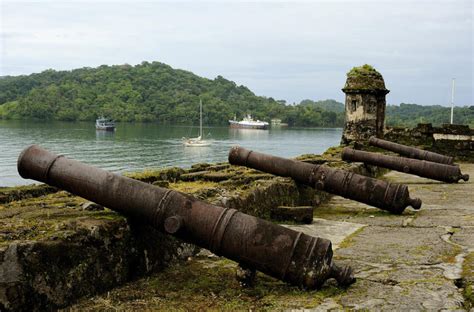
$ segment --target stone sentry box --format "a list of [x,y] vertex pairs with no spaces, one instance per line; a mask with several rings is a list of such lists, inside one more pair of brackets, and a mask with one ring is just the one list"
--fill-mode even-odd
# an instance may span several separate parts
[[341,144],[348,144],[354,141],[366,141],[372,136],[383,138],[386,101],[385,96],[390,91],[386,89],[382,75],[371,66],[366,64],[362,66],[352,68],[347,74],[346,84],[342,90],[346,95],[345,106],[345,124]]

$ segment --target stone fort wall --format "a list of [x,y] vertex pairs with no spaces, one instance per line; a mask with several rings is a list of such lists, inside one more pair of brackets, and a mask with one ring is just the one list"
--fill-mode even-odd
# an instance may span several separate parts
[[466,161],[474,161],[474,129],[470,129],[468,125],[458,125],[444,124],[440,127],[433,127],[431,123],[423,123],[414,128],[403,128],[389,127],[385,129],[384,139],[394,142],[407,145],[420,147],[424,149],[447,155],[454,156],[459,160]]

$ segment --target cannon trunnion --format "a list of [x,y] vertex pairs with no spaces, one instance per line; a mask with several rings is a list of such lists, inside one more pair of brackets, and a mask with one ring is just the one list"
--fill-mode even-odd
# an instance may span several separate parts
[[217,254],[239,262],[243,267],[255,269],[294,285],[311,289],[320,287],[329,278],[334,277],[341,286],[347,286],[355,281],[350,267],[338,267],[333,263],[331,242],[327,239],[310,236],[240,212],[234,209],[228,209],[209,204],[173,190],[162,188],[105,171],[49,152],[34,144],[23,151],[18,160],[18,171],[22,177],[37,180],[55,186],[129,216],[140,222],[149,224],[162,231],[209,250]]

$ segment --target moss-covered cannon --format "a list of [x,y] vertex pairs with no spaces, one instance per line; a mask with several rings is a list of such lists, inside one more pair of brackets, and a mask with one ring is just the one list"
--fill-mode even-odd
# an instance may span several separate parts
[[315,165],[256,152],[241,147],[235,146],[229,151],[229,162],[232,164],[245,166],[280,176],[293,178],[297,182],[314,187],[323,191],[367,204],[397,214],[402,213],[407,206],[411,206],[418,210],[421,206],[421,200],[417,198],[414,199],[410,198],[407,185],[390,183],[385,181],[367,177],[347,171],[328,167],[324,165]]
[[162,231],[236,261],[243,267],[257,270],[292,284],[306,288],[318,288],[329,278],[334,277],[342,287],[348,285],[355,281],[350,267],[337,267],[332,260],[332,248],[330,240],[310,236],[231,209],[227,209],[206,203],[195,198],[169,189],[159,187],[108,172],[49,152],[34,144],[23,151],[18,160],[18,171],[22,177],[41,181],[73,193],[131,217],[140,222],[149,224]]

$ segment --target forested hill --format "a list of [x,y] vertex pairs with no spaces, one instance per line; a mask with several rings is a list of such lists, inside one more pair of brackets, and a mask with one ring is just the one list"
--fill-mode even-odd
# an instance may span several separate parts
[[[446,107],[438,105],[422,106],[423,105],[401,103],[400,105],[388,105],[386,111],[386,125],[391,126],[413,127],[420,123],[431,123],[438,126],[444,123],[450,123],[450,107]],[[474,106],[466,106],[462,107],[454,107],[454,113],[453,120],[455,124],[467,124],[474,128]]]
[[[0,119],[29,119],[74,121],[79,120],[93,121],[99,116],[103,115],[119,121],[149,121],[170,124],[198,125],[199,115],[199,98],[203,101],[204,125],[227,125],[229,120],[235,116],[239,119],[248,114],[252,114],[257,119],[269,121],[273,118],[278,118],[292,126],[311,127],[342,127],[344,122],[344,104],[333,100],[314,101],[305,99],[296,105],[288,105],[283,101],[257,96],[247,88],[219,76],[213,80],[200,77],[190,72],[172,68],[165,64],[157,62],[144,62],[137,66],[124,65],[108,66],[104,65],[97,68],[84,68],[67,71],[47,70],[43,72],[26,76],[0,77]],[[450,108],[435,105],[429,106],[402,103],[398,106],[392,105],[387,106],[386,124],[390,126],[403,126],[412,127],[421,122],[438,125],[449,122]],[[474,126],[474,107],[455,107],[454,122]]]
[[220,76],[212,80],[200,77],[190,72],[173,68],[165,64],[157,62],[144,62],[137,66],[124,65],[108,66],[104,65],[97,68],[84,68],[67,71],[47,70],[43,72],[26,76],[0,77],[0,118],[15,119],[64,120],[68,121],[83,120],[93,120],[102,115],[121,121],[153,121],[172,124],[197,124],[199,111],[199,99],[202,99],[204,123],[208,125],[226,125],[233,116],[240,118],[249,114],[261,120],[269,120],[273,118],[279,118],[293,126],[324,126],[329,127],[342,126],[343,120],[335,111],[325,109],[332,105],[343,105],[332,100],[316,102],[309,101],[306,105],[285,105],[285,101],[278,101],[256,95],[244,86],[240,86]]

